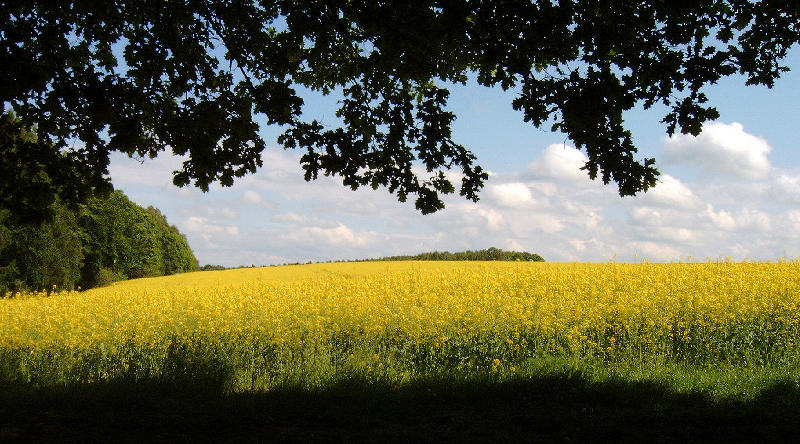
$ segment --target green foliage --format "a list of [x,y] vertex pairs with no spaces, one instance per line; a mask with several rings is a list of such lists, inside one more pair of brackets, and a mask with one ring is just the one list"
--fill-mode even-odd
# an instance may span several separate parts
[[146,213],[155,221],[160,242],[163,267],[160,274],[165,275],[197,270],[199,266],[196,259],[188,245],[186,238],[174,225],[170,225],[164,215],[156,208],[150,206],[146,209]]
[[83,255],[79,230],[75,214],[61,204],[55,204],[52,209],[53,219],[38,223],[13,223],[5,209],[6,217],[0,219],[0,230],[7,239],[0,241],[0,292],[21,290],[25,288],[35,290],[72,289],[80,278]]
[[106,198],[92,198],[82,211],[80,223],[83,235],[83,245],[86,257],[81,281],[85,287],[99,286],[114,280],[164,275],[196,270],[199,266],[184,236],[173,226],[169,225],[165,216],[158,210],[152,207],[145,209],[132,202],[120,191],[115,191]]
[[[26,126],[36,125],[39,141],[12,153],[8,141],[20,135],[19,127],[3,125],[0,134],[1,166],[22,165],[11,180],[0,184],[0,202],[46,209],[58,193],[66,203],[88,197],[86,191],[110,186],[105,175],[111,151],[152,158],[168,148],[188,158],[173,179],[177,186],[193,184],[205,190],[215,181],[225,186],[260,167],[264,142],[258,121],[281,127],[280,144],[303,151],[301,161],[307,181],[323,175],[339,175],[347,187],[385,187],[402,201],[413,195],[419,211],[429,213],[445,207],[440,195],[457,189],[444,173],[459,168],[462,179],[458,192],[474,201],[488,176],[469,149],[453,141],[451,128],[456,116],[447,109],[448,83],[464,83],[472,75],[481,86],[520,89],[512,104],[527,122],[562,132],[588,155],[584,168],[590,177],[617,183],[620,195],[632,195],[655,185],[658,173],[651,158],[637,159],[634,138],[623,119],[625,111],[660,103],[668,108],[662,120],[668,133],[700,133],[703,123],[719,116],[703,89],[738,71],[747,78],[746,84],[771,86],[787,68],[781,64],[789,49],[800,41],[800,9],[795,1],[632,2],[483,0],[470,2],[409,1],[243,2],[191,2],[152,0],[120,3],[74,0],[67,2],[4,2],[0,11],[0,103],[15,110]],[[337,90],[343,95],[332,127],[302,118],[304,95]],[[37,180],[44,171],[51,181]]]
[[133,203],[119,190],[106,197],[94,197],[78,213],[60,204],[54,204],[50,210],[53,217],[42,222],[20,221],[7,209],[0,209],[0,296],[10,291],[33,290],[73,289],[76,285],[85,288],[107,285],[119,280],[192,271],[198,268],[197,262],[184,236],[155,208],[144,209]]
[[109,285],[115,282],[125,280],[126,276],[118,271],[100,266],[95,268],[91,268],[90,271],[84,271],[91,279],[90,281],[83,281],[89,284],[85,287],[100,287]]
[[11,283],[17,274],[16,265],[14,259],[6,256],[6,249],[12,244],[13,236],[12,230],[5,225],[9,215],[9,210],[0,209],[0,296],[11,290]]
[[[66,191],[71,185],[64,185],[64,176],[71,169],[67,163],[47,164],[39,151],[43,146],[52,147],[49,143],[40,144],[36,135],[27,128],[11,113],[4,113],[0,119],[0,164],[3,172],[10,172],[0,184],[0,294],[26,289],[35,290],[72,289],[78,283],[84,288],[108,284],[117,280],[182,272],[197,269],[197,262],[185,239],[157,209],[151,207],[146,210],[133,203],[122,192],[104,193],[103,187]],[[92,197],[80,208],[75,203],[81,199],[71,199],[72,206],[63,205],[55,194],[83,193],[92,192]]]
[[154,220],[143,209],[132,202],[121,191],[115,191],[106,198],[94,198],[89,201],[82,213],[80,222],[83,234],[83,246],[86,258],[83,280],[85,286],[95,286],[93,274],[104,267],[128,278],[158,276],[163,269],[163,260],[160,249],[160,241]]
[[76,159],[69,152],[58,150],[45,139],[39,139],[34,130],[24,124],[10,112],[4,112],[0,117],[0,169],[3,173],[0,182],[0,208],[5,208],[11,211],[11,217],[22,222],[39,222],[54,217],[54,206],[57,201],[65,202],[75,209],[78,202],[85,201],[91,193],[106,192],[110,190],[110,185],[101,178],[92,179],[91,164]]
[[457,252],[453,253],[446,251],[442,252],[436,251],[409,256],[398,256],[384,257],[377,260],[386,261],[411,260],[444,261],[527,261],[544,262],[544,259],[539,255],[534,253],[511,251],[506,251],[493,247],[475,251],[470,250],[463,252]]

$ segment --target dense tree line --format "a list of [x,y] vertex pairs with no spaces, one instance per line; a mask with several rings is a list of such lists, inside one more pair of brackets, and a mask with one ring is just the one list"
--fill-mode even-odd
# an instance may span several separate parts
[[198,264],[185,238],[176,227],[169,224],[165,216],[156,207],[143,208],[132,202],[120,191],[115,191],[104,197],[96,196],[75,210],[58,203],[52,205],[53,216],[43,222],[26,221],[15,216],[7,209],[0,209],[0,295],[10,291],[86,288],[105,285],[118,280],[174,274],[198,269]]
[[121,191],[109,192],[101,188],[92,189],[91,196],[79,205],[74,199],[66,206],[48,190],[57,189],[59,195],[70,192],[57,168],[37,170],[31,180],[28,162],[30,156],[36,156],[35,147],[40,146],[34,128],[25,127],[11,112],[0,115],[3,176],[0,188],[25,188],[24,199],[37,200],[36,207],[42,211],[27,212],[19,202],[0,201],[0,297],[11,291],[85,288],[106,285],[116,280],[173,274],[198,269],[198,264],[185,238],[157,208],[143,208],[130,201]]
[[454,261],[529,261],[544,262],[544,259],[538,254],[526,252],[506,251],[493,247],[474,251],[457,252],[453,253],[446,251],[441,252],[437,251],[423,253],[416,255],[385,257],[378,259],[386,261],[411,260]]

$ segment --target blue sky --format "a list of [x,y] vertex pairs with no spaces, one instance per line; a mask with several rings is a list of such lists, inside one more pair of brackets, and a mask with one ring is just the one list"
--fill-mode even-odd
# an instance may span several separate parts
[[[492,173],[477,204],[456,196],[446,198],[447,209],[422,217],[411,203],[400,203],[384,189],[351,191],[341,185],[341,178],[327,177],[308,183],[303,180],[297,152],[283,150],[273,139],[279,132],[269,128],[263,131],[269,147],[263,154],[264,168],[227,188],[214,186],[207,194],[193,188],[178,189],[171,184],[171,172],[179,167],[181,159],[165,154],[141,164],[124,156],[113,155],[110,170],[113,183],[138,204],[159,207],[171,223],[185,233],[200,263],[222,264],[227,266],[365,258],[440,250],[454,251],[495,247],[539,253],[549,261],[636,261],[647,259],[658,261],[717,258],[773,260],[783,256],[800,256],[800,56],[800,48],[794,47],[787,61],[792,71],[783,75],[772,89],[745,86],[742,77],[729,77],[706,90],[711,102],[722,114],[718,120],[705,126],[702,135],[666,137],[662,109],[632,111],[625,117],[643,157],[655,157],[662,175],[658,186],[641,196],[620,198],[613,183],[606,187],[578,170],[585,158],[562,134],[528,125],[510,105],[515,92],[470,85],[451,88],[450,108],[459,116],[454,125],[454,139],[474,151],[480,164]],[[332,120],[335,97],[307,99],[303,118]]]

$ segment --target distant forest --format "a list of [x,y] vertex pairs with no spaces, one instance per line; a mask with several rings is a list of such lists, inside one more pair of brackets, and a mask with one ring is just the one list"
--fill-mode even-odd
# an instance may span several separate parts
[[[506,251],[493,247],[491,248],[473,251],[456,252],[452,253],[447,251],[440,252],[438,251],[428,252],[415,255],[404,255],[367,259],[343,260],[325,261],[325,263],[346,262],[393,261],[508,261],[522,261],[545,262],[544,258],[538,254],[526,252],[510,251]],[[220,265],[214,265],[208,264],[200,267],[200,271],[214,271],[241,268],[250,268],[257,267],[254,265],[248,266],[244,265],[236,267],[227,267]],[[297,262],[281,264],[282,265],[305,265],[315,263],[310,261],[308,262]]]
[[474,251],[471,250],[453,253],[446,251],[441,252],[437,251],[423,253],[415,255],[383,257],[375,260],[386,261],[405,261],[409,260],[430,261],[527,261],[544,262],[545,260],[539,255],[534,253],[513,251],[506,251],[493,247]]

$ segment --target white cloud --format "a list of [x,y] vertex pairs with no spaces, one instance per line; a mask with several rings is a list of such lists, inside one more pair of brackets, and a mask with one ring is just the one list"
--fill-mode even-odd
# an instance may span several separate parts
[[[445,196],[446,210],[422,217],[410,202],[400,203],[384,189],[352,191],[342,186],[340,178],[323,176],[309,183],[304,181],[296,152],[271,149],[264,152],[264,169],[243,178],[231,188],[214,187],[205,195],[193,188],[179,189],[171,185],[171,171],[180,166],[180,159],[173,156],[141,165],[129,159],[115,159],[111,169],[115,185],[121,185],[137,203],[158,206],[187,236],[201,263],[220,263],[226,265],[284,263],[317,260],[365,258],[439,250],[453,251],[495,247],[535,252],[550,260],[604,261],[619,253],[618,261],[638,259],[675,260],[683,256],[748,255],[752,257],[775,258],[800,240],[800,212],[792,206],[791,193],[800,197],[800,174],[773,168],[775,180],[740,180],[723,185],[701,184],[667,169],[653,189],[636,197],[619,199],[615,184],[607,186],[589,179],[581,169],[587,157],[574,147],[551,144],[532,157],[528,169],[493,173],[477,204],[455,195]],[[761,150],[764,161],[769,149]]]
[[118,152],[112,152],[110,158],[109,174],[113,179],[115,186],[125,189],[130,186],[145,184],[150,186],[169,187],[177,189],[172,183],[172,175],[173,171],[180,169],[185,158],[167,153],[163,153],[154,159],[146,158],[140,161],[130,158],[126,155]]
[[769,190],[770,197],[779,201],[794,204],[800,204],[800,176],[786,174],[786,172],[778,175],[772,184]]
[[587,175],[586,171],[579,169],[588,161],[588,157],[581,151],[573,147],[563,144],[552,144],[545,149],[541,157],[529,166],[529,170],[537,177],[553,179],[557,182],[589,182],[590,180]]
[[316,217],[311,217],[291,212],[274,215],[272,219],[275,222],[282,224],[289,225],[293,227],[307,227],[332,228],[340,226],[341,223],[331,220],[324,219]]
[[[503,213],[493,208],[485,208],[477,204],[464,204],[460,206],[461,213],[472,217],[468,218],[467,220],[471,219],[474,224],[477,220],[482,225],[493,231],[499,231],[505,228],[506,222]],[[480,232],[477,229],[476,232]]]
[[786,213],[786,217],[791,224],[792,228],[797,232],[800,233],[800,210],[791,210]]
[[748,179],[757,179],[767,177],[772,167],[767,157],[772,149],[765,139],[754,136],[746,132],[741,124],[735,122],[731,124],[719,123],[712,123],[704,125],[703,130],[698,136],[676,134],[666,139],[663,158],[667,163],[697,166],[712,174],[729,175],[739,178]]
[[363,246],[369,243],[371,236],[362,233],[358,234],[344,224],[340,224],[334,228],[312,227],[305,228],[306,231],[314,241],[321,241],[328,245],[337,246],[345,245],[348,246]]
[[550,197],[555,196],[558,192],[558,186],[552,182],[534,181],[532,182],[527,182],[526,184],[529,189],[537,196],[541,196]]
[[508,250],[513,251],[525,251],[527,250],[525,246],[524,246],[519,242],[515,239],[506,239],[504,247]]
[[641,258],[663,261],[677,260],[681,257],[681,252],[672,246],[657,242],[651,241],[635,241],[630,244],[630,248],[634,254]]
[[239,235],[239,227],[236,225],[226,225],[215,223],[204,217],[190,216],[182,226],[183,229],[189,234],[198,235],[208,242],[220,235],[235,236]]
[[523,208],[528,206],[533,203],[533,196],[529,188],[524,183],[515,182],[489,186],[488,193],[493,198],[502,205],[514,208]]
[[295,225],[308,225],[308,218],[297,214],[292,212],[288,213],[284,213],[273,216],[272,220],[279,223]]
[[262,203],[263,199],[260,194],[252,190],[248,190],[243,193],[241,200],[245,203],[252,204],[257,204]]
[[594,211],[589,211],[586,215],[585,227],[589,230],[592,230],[598,228],[603,218]]
[[713,223],[717,228],[724,230],[731,230],[736,229],[737,223],[733,216],[729,212],[722,210],[715,212],[711,204],[707,204],[705,214]]
[[178,209],[177,214],[187,219],[193,217],[203,218],[207,220],[215,220],[226,219],[231,220],[239,218],[239,213],[233,208],[228,206],[221,202],[214,202],[213,205],[195,206],[190,204],[196,201],[190,198],[188,199],[183,199],[183,201],[186,205]]
[[664,212],[655,208],[644,206],[637,207],[634,207],[630,213],[633,220],[640,225],[662,225],[664,222]]
[[722,230],[732,231],[733,230],[753,230],[765,232],[769,232],[772,227],[772,222],[770,216],[763,211],[746,208],[739,209],[735,212],[731,212],[723,210],[715,211],[712,204],[707,204],[704,215],[713,222],[714,226]]
[[586,248],[586,241],[579,239],[571,239],[567,241],[576,251],[581,252],[585,250]]
[[550,234],[561,232],[566,228],[566,224],[559,214],[555,213],[537,213],[532,213],[519,215],[519,217],[514,225],[517,231],[524,232],[530,235],[538,232]]
[[695,208],[699,205],[699,200],[695,194],[685,185],[679,180],[667,174],[663,174],[655,187],[653,187],[641,196],[641,199],[647,203],[670,207],[674,207],[690,209]]
[[692,243],[697,237],[697,233],[688,228],[674,227],[659,227],[646,233],[648,238],[668,241],[678,243]]
[[739,221],[739,226],[744,229],[756,230],[767,233],[772,229],[772,221],[770,216],[764,211],[745,208],[739,211],[737,214]]

